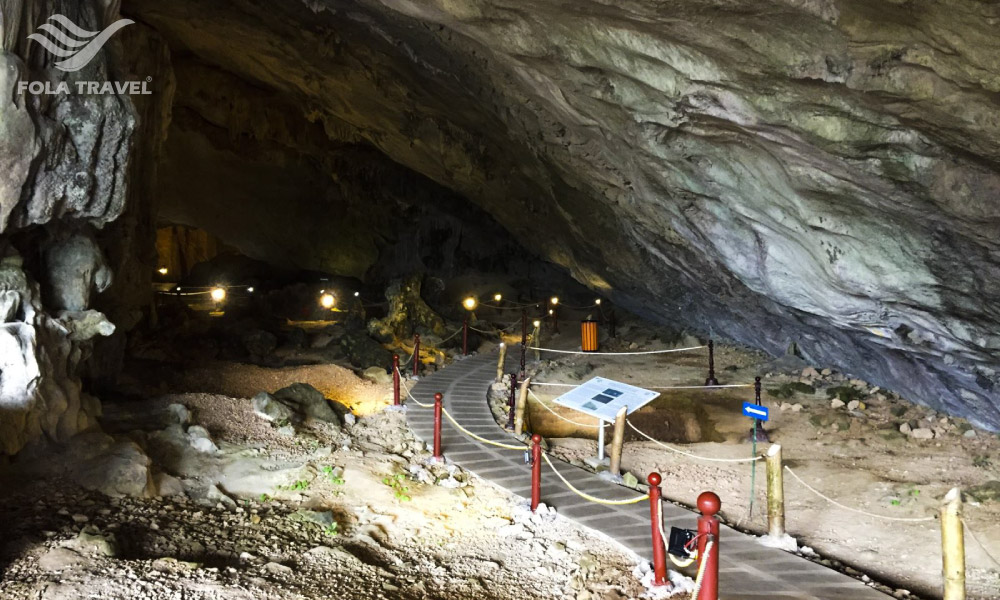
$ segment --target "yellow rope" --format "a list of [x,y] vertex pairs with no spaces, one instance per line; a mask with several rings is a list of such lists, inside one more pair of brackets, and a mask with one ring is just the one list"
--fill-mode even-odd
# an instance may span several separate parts
[[[559,414],[547,405],[528,388],[528,392],[537,403],[557,417],[567,422],[580,427],[596,429],[601,428],[601,425],[591,424],[584,424],[567,418]],[[611,424],[607,423],[604,426]]]
[[786,465],[784,468],[803,486],[821,498],[838,507],[845,510],[870,517],[889,521],[910,522],[923,522],[935,520],[935,517],[915,518],[908,518],[884,516],[849,507],[842,504],[824,495],[806,483]]
[[626,505],[640,502],[649,498],[648,494],[629,499],[619,500],[607,500],[594,497],[582,492],[573,486],[554,466],[547,454],[542,454],[543,457],[553,471],[571,491],[589,501],[600,504],[609,505]]
[[523,451],[528,447],[525,446],[516,446],[495,442],[481,437],[469,431],[460,425],[451,415],[447,410],[442,408],[442,412],[457,429],[463,433],[483,443],[510,450]]
[[402,380],[405,379],[397,368],[395,372],[399,373],[401,380],[400,387],[406,391],[406,394],[410,401],[411,401],[421,408],[433,408],[434,404],[428,404],[422,403],[414,398],[410,391],[410,389],[403,385]]
[[669,552],[668,538],[663,527],[662,512],[662,497],[657,507],[657,516],[656,520],[659,532],[661,536],[661,542],[663,545],[667,555],[673,563],[675,565],[682,568],[689,566],[697,560],[697,553],[686,560],[681,560],[679,559]]
[[700,591],[701,586],[705,570],[709,560],[710,553],[714,545],[714,540],[709,539],[706,544],[704,560],[701,561],[695,582],[695,585],[689,600],[696,600]]
[[733,463],[752,462],[763,459],[759,456],[751,458],[732,459],[705,457],[697,455],[674,448],[655,439],[635,427],[629,420],[625,422],[636,432],[647,439],[673,452],[694,458],[700,460],[715,462]]

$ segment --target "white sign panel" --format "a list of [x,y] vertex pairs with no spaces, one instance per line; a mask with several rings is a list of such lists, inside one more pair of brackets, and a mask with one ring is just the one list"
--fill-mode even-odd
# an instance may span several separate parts
[[554,402],[562,406],[568,407],[605,421],[614,421],[616,415],[624,405],[629,415],[659,396],[659,392],[652,391],[601,377],[595,377],[555,399]]

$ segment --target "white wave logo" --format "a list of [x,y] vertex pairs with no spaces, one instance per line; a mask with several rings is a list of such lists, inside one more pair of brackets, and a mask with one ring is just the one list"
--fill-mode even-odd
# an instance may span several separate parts
[[45,23],[38,27],[39,33],[29,34],[28,39],[35,41],[52,54],[63,59],[54,64],[58,69],[68,72],[75,72],[87,65],[117,31],[135,22],[129,19],[120,19],[100,32],[96,32],[85,30],[63,15],[54,13]]

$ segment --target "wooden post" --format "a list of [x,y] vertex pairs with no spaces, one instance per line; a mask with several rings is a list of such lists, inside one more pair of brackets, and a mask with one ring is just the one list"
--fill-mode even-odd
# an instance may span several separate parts
[[766,453],[767,483],[768,535],[773,538],[780,538],[785,535],[782,455],[780,444],[773,444]]
[[[540,347],[541,341],[541,326],[539,321],[539,325],[535,327],[532,333],[532,343],[536,348]],[[534,352],[535,357],[535,361],[540,361],[540,351],[536,349]]]
[[957,488],[953,488],[946,495],[940,511],[944,590],[943,600],[965,600],[965,557],[961,491]]
[[620,475],[621,457],[623,447],[626,419],[627,411],[627,407],[623,406],[616,415],[614,429],[610,458],[610,472],[614,475]]
[[496,373],[496,382],[500,384],[503,380],[504,374],[504,368],[506,353],[506,345],[502,341],[499,346],[499,354]]
[[523,433],[524,425],[524,419],[527,402],[527,395],[530,383],[530,378],[527,378],[522,381],[516,406],[515,411],[514,434],[519,436]]

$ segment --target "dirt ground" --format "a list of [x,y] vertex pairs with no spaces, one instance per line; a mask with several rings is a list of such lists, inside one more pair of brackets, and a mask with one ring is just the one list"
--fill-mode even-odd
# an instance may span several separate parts
[[[954,486],[964,490],[966,525],[992,556],[1000,558],[1000,440],[997,435],[909,402],[891,393],[816,365],[814,370],[786,358],[775,362],[757,353],[716,345],[716,374],[720,384],[752,384],[755,376],[763,376],[763,399],[772,419],[764,426],[772,442],[781,443],[785,464],[812,487],[844,505],[876,515],[903,518],[935,517],[944,495]],[[897,589],[897,596],[941,597],[940,531],[938,521],[911,523],[873,518],[838,508],[805,488],[786,472],[784,480],[787,530],[803,546]],[[741,414],[742,402],[754,400],[753,387],[712,390],[663,390],[660,398],[628,418],[638,429],[678,450],[705,457],[738,458],[753,456],[749,435],[752,422]],[[649,442],[627,427],[622,467],[643,482],[652,470],[661,473],[666,497],[691,507],[700,491],[711,490],[721,495],[725,520],[739,528],[759,534],[766,533],[765,465],[757,462],[753,514],[750,510],[752,467],[746,463],[720,463],[694,459]],[[596,375],[648,388],[704,384],[707,373],[707,349],[683,353],[621,357],[546,354],[533,381],[577,384]],[[576,464],[596,454],[596,429],[562,421],[533,401],[528,407],[533,430],[552,438],[557,453]],[[966,535],[968,597],[1000,599],[1000,565]],[[648,328],[625,326],[618,341],[606,343],[602,350],[621,351],[650,350],[697,345],[696,340],[650,336]],[[568,323],[560,336],[542,338],[544,347],[579,349],[579,337]],[[538,386],[532,389],[543,402],[557,397],[565,388]],[[550,404],[561,416],[592,426],[594,419]],[[770,444],[759,443],[757,453],[765,452]]]
[[[120,444],[134,440],[154,457],[175,483],[172,492],[161,486],[158,498],[115,497],[79,488],[66,475],[74,469],[72,449],[49,456],[43,453],[0,472],[0,598],[7,600],[131,599],[223,599],[418,598],[463,599],[564,598],[614,600],[639,597],[645,590],[634,572],[639,559],[611,541],[550,512],[531,513],[523,501],[450,465],[432,465],[424,444],[413,438],[400,411],[383,411],[333,424],[297,427],[294,436],[276,433],[277,427],[255,414],[248,398],[219,395],[219,390],[241,390],[243,396],[301,379],[338,384],[341,397],[373,393],[371,386],[349,371],[324,379],[331,370],[282,371],[262,378],[256,367],[228,364],[215,379],[188,372],[185,387],[140,406],[109,407],[115,430],[128,430],[130,414],[139,419]],[[177,424],[162,430],[142,430],[162,416],[176,415],[180,404],[191,414],[186,436]],[[185,446],[197,426],[208,430],[214,445],[209,451]],[[129,472],[146,467],[140,459],[120,466]],[[189,392],[198,380],[215,394]],[[176,444],[166,453],[153,442],[166,439]]]

